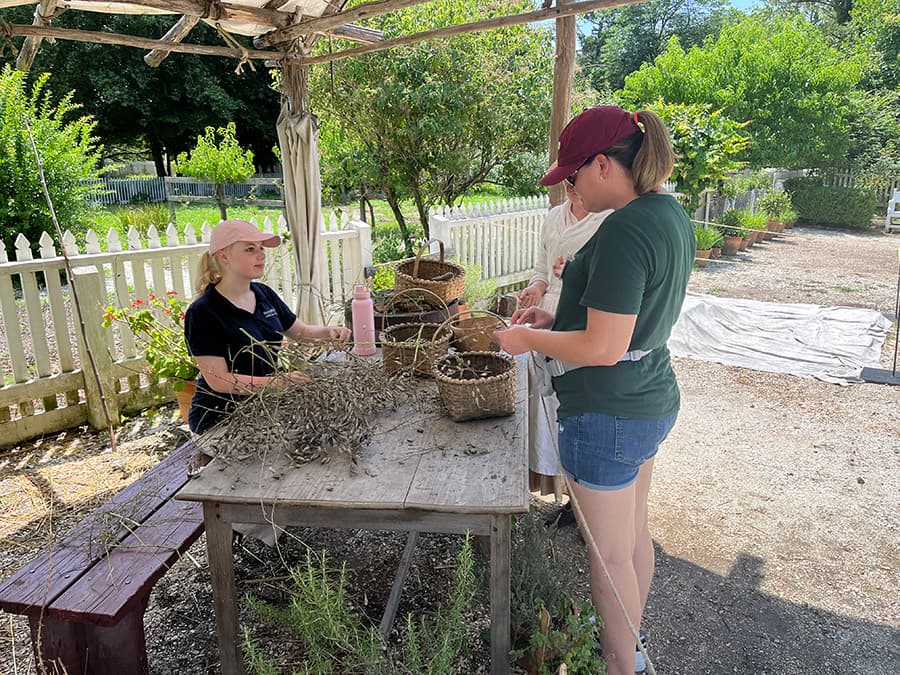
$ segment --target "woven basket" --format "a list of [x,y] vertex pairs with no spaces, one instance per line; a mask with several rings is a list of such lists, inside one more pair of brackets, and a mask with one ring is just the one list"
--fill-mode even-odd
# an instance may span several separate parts
[[406,373],[424,377],[431,377],[433,364],[437,358],[447,353],[452,335],[449,330],[440,324],[432,323],[409,323],[390,326],[382,331],[379,338],[382,348],[382,356],[385,372],[389,375],[400,373]]
[[492,352],[479,351],[450,354],[439,357],[434,365],[433,372],[442,401],[452,419],[458,421],[510,415],[515,412],[515,393],[516,363],[511,357]]
[[[462,295],[465,285],[465,270],[458,265],[444,261],[444,244],[441,240],[431,239],[424,243],[419,250],[415,259],[402,262],[395,267],[395,290],[400,291],[413,288],[421,288],[430,291],[445,305],[451,303]],[[422,254],[434,240],[438,242],[440,249],[440,260],[422,259]]]
[[454,346],[459,351],[499,351],[500,347],[493,336],[493,331],[507,327],[505,320],[497,315],[486,310],[472,309],[474,310],[464,310],[449,320],[449,325],[454,337]]

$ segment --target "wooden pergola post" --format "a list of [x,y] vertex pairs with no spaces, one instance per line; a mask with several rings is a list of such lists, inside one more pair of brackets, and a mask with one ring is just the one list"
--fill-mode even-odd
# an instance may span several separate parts
[[[549,136],[549,159],[552,164],[557,158],[559,137],[568,120],[570,113],[571,85],[574,73],[576,49],[576,22],[574,14],[556,19],[556,49],[554,67],[551,114]],[[564,187],[560,184],[550,188],[550,203],[553,207],[563,202],[566,197]],[[568,5],[571,0],[557,0],[557,6]]]

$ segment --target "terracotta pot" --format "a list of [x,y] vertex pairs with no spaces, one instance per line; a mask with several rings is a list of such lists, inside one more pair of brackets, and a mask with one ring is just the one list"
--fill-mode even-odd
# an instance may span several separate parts
[[745,251],[748,247],[750,243],[750,242],[749,238],[744,237],[740,237],[739,251]]
[[710,250],[710,259],[717,259],[721,257],[723,251],[722,247],[715,247]]
[[767,231],[774,233],[778,233],[783,231],[784,227],[784,223],[780,221],[770,220],[767,224]]
[[699,267],[703,267],[708,264],[710,257],[711,249],[707,249],[705,250],[697,250],[695,254],[695,264]]
[[727,256],[735,255],[741,248],[742,238],[739,236],[729,235],[725,235],[723,244],[722,253]]
[[196,390],[196,381],[184,381],[182,389],[175,392],[176,399],[178,403],[182,419],[184,423],[188,423],[188,417],[192,399]]

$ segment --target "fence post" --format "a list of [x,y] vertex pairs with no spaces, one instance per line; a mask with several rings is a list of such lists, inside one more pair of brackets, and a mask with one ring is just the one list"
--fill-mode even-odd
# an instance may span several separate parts
[[[100,397],[105,397],[107,409],[114,425],[118,422],[119,414],[118,400],[116,393],[112,358],[108,347],[107,336],[102,325],[102,309],[106,304],[102,277],[96,267],[74,267],[72,283],[77,288],[85,330],[83,336],[76,320],[76,339],[79,351],[81,368],[83,374],[88,423],[95,429],[104,429],[108,426]],[[100,381],[99,385],[92,369],[88,348],[93,356]]]
[[[434,215],[429,219],[430,233],[431,238],[444,242],[446,248],[450,246],[450,220],[440,215]],[[440,249],[439,245],[434,241],[430,246],[430,253],[439,253]]]
[[[373,266],[373,259],[371,226],[360,220],[352,221],[352,227],[357,231],[359,240],[359,249],[361,265],[365,274],[365,269]],[[364,273],[363,278],[366,278]]]

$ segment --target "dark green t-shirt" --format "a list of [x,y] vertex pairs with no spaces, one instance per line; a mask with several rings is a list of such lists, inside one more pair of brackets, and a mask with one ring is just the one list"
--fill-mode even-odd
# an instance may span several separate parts
[[563,285],[553,328],[557,331],[585,330],[588,307],[617,314],[638,315],[629,350],[653,350],[639,361],[620,362],[612,366],[595,366],[576,369],[552,380],[560,402],[558,419],[589,412],[643,419],[660,419],[678,411],[680,398],[666,343],[681,310],[695,255],[694,229],[684,210],[671,195],[654,193],[641,196],[609,216],[595,234],[564,268]]

